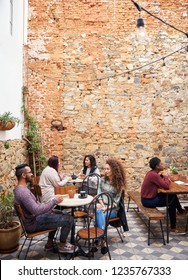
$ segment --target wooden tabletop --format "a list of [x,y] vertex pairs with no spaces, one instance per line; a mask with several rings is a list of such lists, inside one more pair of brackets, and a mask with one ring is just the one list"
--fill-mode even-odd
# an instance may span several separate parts
[[186,182],[185,182],[182,184],[178,184],[175,182],[171,182],[170,184],[170,188],[168,190],[164,189],[159,189],[159,192],[172,194],[173,193],[180,194],[184,194],[188,193],[188,183]]

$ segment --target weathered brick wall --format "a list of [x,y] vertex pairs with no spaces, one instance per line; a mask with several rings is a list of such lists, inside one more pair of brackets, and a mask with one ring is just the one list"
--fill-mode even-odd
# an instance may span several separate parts
[[26,145],[25,141],[15,140],[8,140],[6,141],[0,141],[0,186],[2,186],[4,190],[5,189],[14,188],[17,182],[15,175],[15,167],[20,164],[23,163],[27,163],[27,158]]
[[[75,0],[43,1],[31,0],[29,4],[29,23],[28,27],[27,64],[25,84],[29,89],[26,98],[29,112],[36,117],[43,140],[46,155],[57,154],[62,160],[63,169],[76,171],[81,169],[83,157],[87,152],[96,155],[98,164],[101,169],[107,157],[115,157],[121,159],[125,165],[129,188],[138,187],[148,167],[147,163],[150,157],[158,156],[168,164],[176,163],[183,174],[187,175],[188,133],[188,78],[188,63],[184,49],[166,58],[164,67],[162,60],[135,71],[131,71],[169,54],[186,45],[187,39],[185,35],[171,28],[142,12],[147,32],[147,38],[139,42],[136,35],[135,26],[138,12],[131,1],[113,0],[106,1],[100,0]],[[188,7],[185,1],[161,0],[140,2],[147,10],[183,31],[188,31]],[[61,119],[65,128],[63,132],[54,131],[50,130],[52,119]],[[58,80],[61,84],[58,90]]]

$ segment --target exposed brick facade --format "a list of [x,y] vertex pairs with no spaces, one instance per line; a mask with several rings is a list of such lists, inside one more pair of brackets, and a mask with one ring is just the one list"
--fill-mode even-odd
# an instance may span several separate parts
[[[73,0],[45,1],[31,0],[29,5],[28,45],[26,47],[26,67],[25,84],[28,88],[26,99],[29,112],[36,117],[42,137],[46,155],[57,154],[62,160],[62,169],[80,171],[84,154],[90,153],[96,156],[100,168],[107,157],[121,158],[125,165],[129,187],[138,187],[147,169],[148,159],[153,156],[160,156],[168,165],[176,162],[183,173],[187,175],[188,133],[188,62],[185,49],[165,58],[163,67],[163,60],[137,70],[133,70],[169,54],[186,45],[187,39],[185,35],[156,20],[143,11],[141,15],[144,19],[147,32],[147,38],[139,42],[136,36],[135,26],[138,12],[131,1],[115,0]],[[173,1],[146,1],[142,2],[138,0],[147,10],[181,30],[188,32],[188,6],[183,0]],[[51,123],[52,119],[61,119],[65,128],[64,131],[51,130]],[[58,80],[61,84],[58,90]]]

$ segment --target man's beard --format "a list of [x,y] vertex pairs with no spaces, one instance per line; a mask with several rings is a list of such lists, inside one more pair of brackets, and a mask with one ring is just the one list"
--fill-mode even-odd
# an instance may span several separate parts
[[32,178],[30,177],[26,177],[25,181],[26,179],[26,183],[28,183],[32,182]]

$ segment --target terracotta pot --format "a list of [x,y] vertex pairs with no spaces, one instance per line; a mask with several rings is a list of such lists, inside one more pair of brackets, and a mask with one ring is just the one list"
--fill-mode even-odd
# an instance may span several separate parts
[[69,194],[68,192],[69,196],[70,200],[72,198],[74,198],[75,192],[70,192],[69,190]]
[[13,252],[17,250],[19,246],[19,240],[21,236],[21,226],[19,222],[17,221],[15,221],[15,226],[14,228],[6,229],[0,229],[0,253],[4,254]]
[[0,130],[4,130],[3,131],[12,129],[15,125],[15,122],[9,122],[6,124],[4,124],[1,120],[0,123]]
[[179,174],[170,174],[169,176],[170,180],[174,182],[174,181],[178,181],[179,179]]

